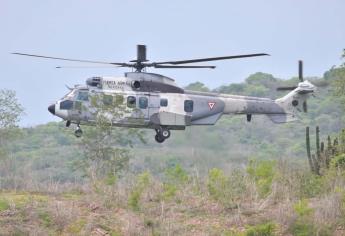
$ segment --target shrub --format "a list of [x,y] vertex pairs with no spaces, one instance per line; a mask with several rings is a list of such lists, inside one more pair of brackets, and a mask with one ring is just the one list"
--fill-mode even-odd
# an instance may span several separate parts
[[298,216],[299,217],[307,217],[311,215],[313,213],[313,209],[308,207],[308,201],[305,199],[303,199],[294,204],[293,207],[295,212]]
[[2,211],[6,210],[10,208],[10,204],[9,203],[6,199],[0,198],[0,211]]
[[247,168],[247,172],[254,180],[256,184],[260,197],[266,197],[271,191],[271,187],[273,179],[275,175],[275,169],[276,163],[275,161],[263,160],[259,161],[255,160],[251,160]]
[[171,184],[167,183],[164,183],[163,186],[163,198],[166,200],[173,198],[176,195],[177,189],[176,185]]
[[132,209],[136,211],[139,211],[140,209],[139,202],[143,192],[149,185],[151,181],[151,176],[149,172],[147,171],[139,175],[138,176],[134,187],[129,196],[128,202],[128,206]]
[[297,218],[296,219],[293,223],[290,228],[291,232],[294,236],[305,236],[316,235],[316,231],[317,232],[316,228],[312,222],[310,217],[313,213],[313,209],[308,206],[308,201],[306,200],[301,200],[296,203],[295,203],[293,207],[296,214],[297,214]]
[[217,200],[221,201],[226,199],[226,194],[225,194],[228,181],[228,179],[224,174],[222,170],[216,168],[212,168],[214,169],[211,169],[208,176],[208,180],[207,185],[209,194],[216,200]]
[[271,236],[275,235],[274,230],[275,232],[276,225],[275,224],[271,222],[267,222],[267,223],[257,225],[249,227],[245,232],[244,236]]
[[233,171],[229,177],[225,176],[224,172],[221,170],[216,168],[212,168],[209,173],[207,184],[208,191],[211,197],[224,205],[231,208],[235,206],[235,201],[241,197],[245,191],[246,187],[244,181],[243,182],[244,174],[240,171]]
[[345,154],[341,154],[336,156],[331,160],[331,167],[334,168],[338,169],[345,170]]
[[180,164],[178,164],[174,167],[172,167],[167,169],[165,174],[167,178],[167,181],[174,184],[183,184],[187,182],[188,180],[188,176],[186,171],[182,168]]
[[50,212],[44,211],[39,211],[38,213],[38,217],[41,221],[42,224],[46,227],[51,227],[52,225],[52,218],[50,214],[48,213]]
[[166,170],[165,173],[166,180],[163,185],[163,199],[167,200],[173,198],[181,187],[186,184],[189,178],[187,172],[182,168],[180,164],[177,164],[173,167],[171,167]]
[[324,180],[322,177],[309,172],[305,173],[304,173],[298,178],[299,186],[300,197],[305,198],[315,197],[316,196],[320,194],[324,189]]

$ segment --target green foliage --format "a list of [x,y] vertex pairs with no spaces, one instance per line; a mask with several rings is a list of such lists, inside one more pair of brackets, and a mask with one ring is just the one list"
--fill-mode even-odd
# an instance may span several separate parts
[[0,198],[0,212],[6,210],[8,210],[10,208],[10,204],[9,204],[8,200],[4,199],[5,198]]
[[207,184],[209,194],[216,200],[223,201],[227,199],[226,192],[228,181],[229,181],[227,177],[225,176],[223,171],[219,169],[215,168],[214,168],[209,171],[209,172]]
[[67,230],[68,232],[73,234],[76,235],[74,234],[79,234],[83,228],[86,224],[86,220],[84,219],[81,219],[77,220],[73,222],[68,226]]
[[115,184],[117,180],[117,176],[112,173],[108,174],[108,175],[105,180],[105,184],[111,186]]
[[345,153],[337,155],[333,158],[332,158],[330,166],[335,169],[345,170]]
[[137,176],[137,179],[135,184],[129,196],[128,201],[128,205],[131,209],[135,211],[139,211],[140,209],[140,203],[139,205],[140,199],[141,197],[146,188],[148,187],[151,182],[151,175],[150,173],[146,171]]
[[226,207],[232,208],[236,206],[236,201],[242,197],[246,189],[244,181],[244,174],[240,171],[234,171],[230,173],[229,177],[225,175],[223,171],[217,168],[212,168],[209,172],[207,184],[208,191],[211,197],[221,203]]
[[316,229],[313,224],[304,222],[300,222],[298,221],[294,223],[291,228],[291,231],[294,236],[307,236],[316,235],[317,230]]
[[16,97],[16,93],[14,91],[8,90],[0,89],[0,129],[14,127],[19,121],[21,115],[23,115],[23,108],[19,103]]
[[333,94],[344,103],[345,101],[345,65],[343,65],[341,66],[336,68],[332,68],[330,71],[328,76],[334,77],[335,78],[332,82]]
[[203,92],[209,92],[209,90],[203,83],[199,82],[196,82],[192,83],[185,87],[186,90],[198,91]]
[[323,177],[314,174],[309,172],[305,173],[305,171],[303,174],[298,177],[299,187],[299,193],[300,191],[299,197],[306,198],[314,197],[318,195],[324,191],[324,186],[325,181]]
[[38,212],[38,217],[41,221],[42,224],[46,227],[51,227],[53,223],[53,221],[52,217],[49,212],[42,210]]
[[168,168],[165,173],[167,180],[169,183],[180,184],[184,184],[188,181],[188,177],[187,173],[182,167],[180,164],[176,164],[175,167]]
[[294,204],[293,208],[294,208],[295,213],[297,213],[298,217],[308,217],[313,213],[313,209],[308,207],[308,201],[305,199],[303,199]]
[[222,235],[229,236],[274,236],[276,235],[275,230],[277,227],[277,225],[275,223],[271,222],[266,222],[268,223],[264,223],[252,226],[248,226],[245,231],[241,232],[234,230],[224,232]]
[[164,183],[163,186],[163,199],[168,200],[174,197],[175,196],[178,189],[176,185],[167,183]]
[[189,178],[187,173],[182,167],[180,164],[173,164],[175,165],[171,167],[166,169],[165,174],[165,181],[163,184],[163,196],[162,194],[163,199],[168,200],[174,197],[179,189],[183,188],[183,187],[187,182]]
[[251,226],[247,229],[246,230],[244,235],[247,236],[274,236],[275,234],[274,232],[276,228],[276,226],[275,224],[271,222],[268,222],[266,223],[253,226]]
[[312,213],[313,214],[314,210],[308,206],[308,201],[304,199],[305,200],[301,200],[296,203],[295,203],[293,207],[296,214],[297,214],[297,218],[296,219],[291,226],[290,229],[293,235],[299,236],[303,236],[316,235],[317,230],[315,226],[313,224],[311,218]]
[[276,163],[275,161],[263,160],[250,160],[250,161],[247,167],[247,172],[249,176],[253,178],[256,184],[259,193],[261,197],[266,197],[271,191],[271,187],[273,179],[275,175],[275,169]]
[[142,192],[140,190],[136,189],[137,190],[133,190],[130,194],[128,200],[128,205],[131,209],[135,211],[139,211],[140,209],[139,203]]

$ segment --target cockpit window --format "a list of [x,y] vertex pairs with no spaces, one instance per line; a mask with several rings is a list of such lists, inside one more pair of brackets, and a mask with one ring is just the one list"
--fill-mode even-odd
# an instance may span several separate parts
[[79,91],[77,98],[77,100],[84,101],[88,101],[88,91]]
[[60,105],[60,109],[63,110],[71,110],[73,107],[73,101],[67,100],[65,100],[61,102]]

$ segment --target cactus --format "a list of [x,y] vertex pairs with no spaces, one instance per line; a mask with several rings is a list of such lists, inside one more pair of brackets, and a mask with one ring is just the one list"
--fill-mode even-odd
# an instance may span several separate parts
[[332,148],[332,144],[330,135],[328,135],[327,140],[327,150],[329,150],[329,152]]
[[314,174],[320,175],[320,166],[318,161],[314,154],[312,154],[312,158],[314,165]]
[[316,152],[316,156],[319,164],[320,162],[321,164],[321,158],[320,147],[320,143],[319,132],[320,134],[319,126],[316,126],[316,150],[317,148]]
[[342,129],[342,131],[340,137],[340,144],[341,144],[340,148],[340,152],[343,153],[345,152],[345,129]]
[[309,164],[311,171],[311,172],[315,172],[313,161],[311,157],[310,146],[309,128],[307,125],[306,130],[306,143],[307,155]]
[[320,142],[320,130],[318,126],[316,128],[316,140],[315,138],[316,146],[316,150],[315,154],[311,154],[310,141],[310,130],[308,126],[306,128],[306,147],[308,160],[311,171],[315,174],[320,175],[324,172],[324,169],[329,169],[331,159],[338,154],[345,153],[345,129],[342,130],[339,136],[332,141],[331,137],[328,134],[327,141],[327,149],[325,146],[325,142]]

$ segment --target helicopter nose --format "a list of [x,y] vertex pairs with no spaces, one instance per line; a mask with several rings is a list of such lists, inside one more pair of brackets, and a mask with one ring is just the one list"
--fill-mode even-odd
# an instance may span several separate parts
[[55,115],[55,104],[53,104],[48,107],[48,111],[54,115]]

